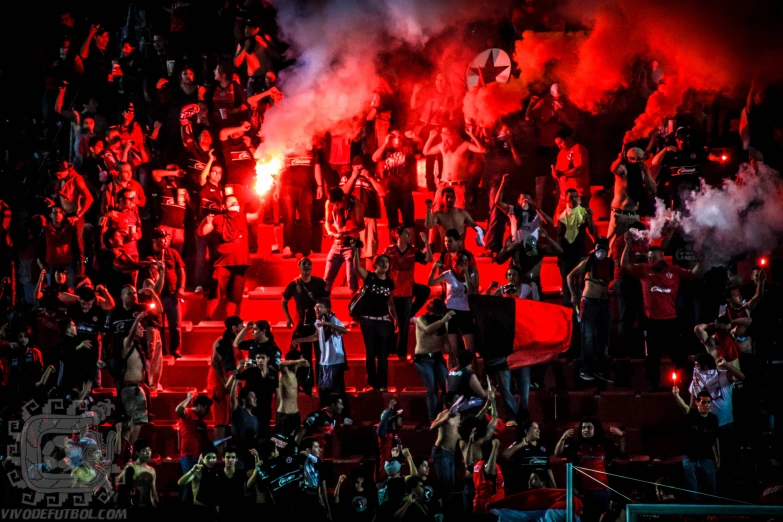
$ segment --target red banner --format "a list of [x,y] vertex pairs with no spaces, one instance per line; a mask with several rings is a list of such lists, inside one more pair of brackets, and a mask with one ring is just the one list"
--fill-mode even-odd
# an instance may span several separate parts
[[573,328],[572,319],[572,310],[562,306],[525,299],[515,299],[515,305],[514,353],[508,356],[508,364],[511,369],[539,364],[551,361],[569,348]]

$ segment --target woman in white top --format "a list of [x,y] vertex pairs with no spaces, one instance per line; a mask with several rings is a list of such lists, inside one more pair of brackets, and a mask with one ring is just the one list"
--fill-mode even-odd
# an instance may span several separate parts
[[494,281],[486,292],[490,295],[524,299],[540,300],[540,292],[536,282],[528,282],[523,279],[522,273],[520,268],[512,264],[508,268],[506,273],[508,284],[501,287]]
[[455,355],[454,351],[458,344],[458,336],[461,335],[466,349],[473,352],[475,344],[474,340],[475,326],[467,295],[477,293],[478,289],[478,268],[469,266],[469,255],[464,251],[458,251],[457,256],[457,265],[456,270],[447,270],[436,277],[434,273],[444,265],[441,259],[434,263],[428,282],[428,286],[434,286],[442,283],[446,284],[445,301],[447,309],[455,312],[453,317],[447,324],[448,339],[451,350],[449,357],[450,367]]

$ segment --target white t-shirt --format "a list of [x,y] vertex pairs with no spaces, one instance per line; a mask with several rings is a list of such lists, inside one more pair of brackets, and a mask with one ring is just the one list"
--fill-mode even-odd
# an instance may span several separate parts
[[470,311],[467,290],[467,285],[465,282],[458,280],[453,271],[449,270],[442,274],[446,284],[446,296],[445,303],[448,309],[455,310],[466,311]]
[[701,391],[706,388],[709,392],[712,398],[712,402],[710,411],[718,417],[719,426],[723,426],[733,422],[733,393],[734,383],[729,381],[727,371],[721,370],[698,371],[694,369],[693,379],[689,391],[695,396]]
[[[321,326],[316,327],[321,350],[320,365],[325,366],[344,363],[346,361],[343,343],[341,334],[332,329],[329,339],[325,339],[324,330],[325,328]],[[344,326],[336,316],[331,316],[329,322],[341,327]]]
[[533,235],[538,241],[539,235],[539,231],[541,224],[541,220],[537,212],[530,210],[523,211],[521,219],[517,219],[515,213],[516,205],[511,204],[508,208],[507,216],[509,217],[511,229],[511,238],[516,243],[523,243],[526,238]]

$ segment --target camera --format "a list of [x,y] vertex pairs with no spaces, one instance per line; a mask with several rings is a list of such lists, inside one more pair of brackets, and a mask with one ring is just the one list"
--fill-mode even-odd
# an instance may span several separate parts
[[363,242],[359,239],[348,236],[342,238],[342,246],[348,248],[346,247],[351,247],[351,248],[355,247],[360,249],[364,247]]
[[503,293],[504,294],[517,293],[517,289],[514,285],[510,284],[508,284],[501,287],[502,294]]

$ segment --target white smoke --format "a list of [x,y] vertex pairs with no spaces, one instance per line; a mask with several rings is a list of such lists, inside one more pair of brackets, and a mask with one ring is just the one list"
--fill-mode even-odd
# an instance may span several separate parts
[[719,188],[703,184],[698,191],[694,191],[684,199],[685,212],[667,210],[661,200],[656,200],[656,214],[650,223],[648,235],[650,239],[657,239],[663,234],[665,226],[675,226],[705,254],[708,265],[723,264],[732,257],[748,252],[771,251],[783,245],[783,183],[778,172],[761,163],[756,173],[748,164],[742,164],[736,180],[726,180]]

